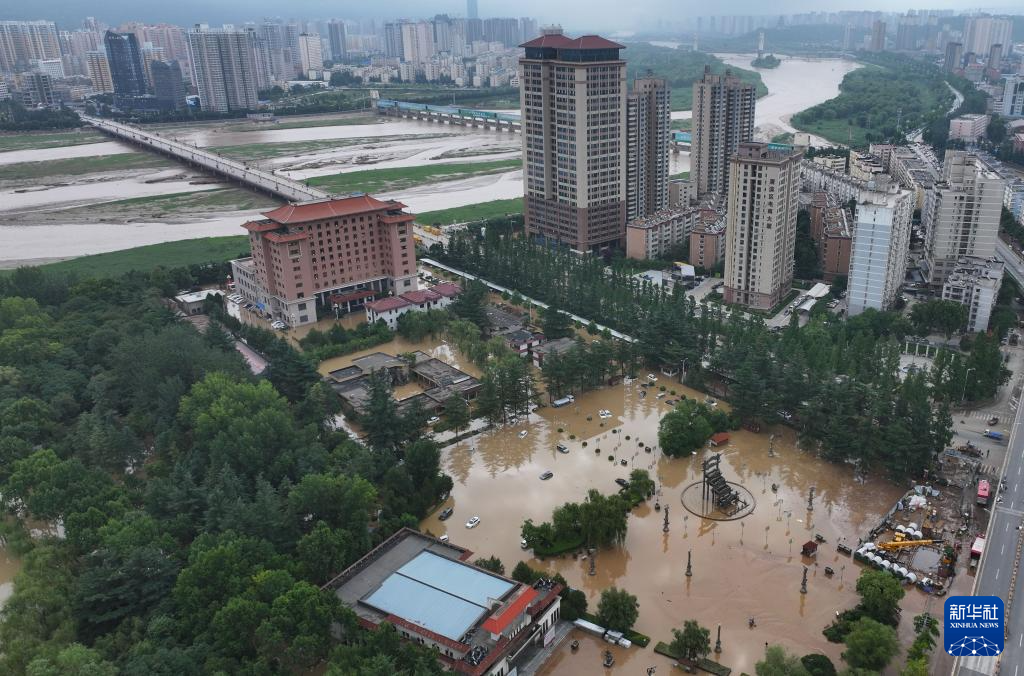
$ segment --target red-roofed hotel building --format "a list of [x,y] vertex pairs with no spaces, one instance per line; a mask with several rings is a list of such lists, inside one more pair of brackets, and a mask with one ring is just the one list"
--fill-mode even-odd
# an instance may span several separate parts
[[592,35],[573,39],[561,34],[560,29],[545,29],[545,34],[522,45],[526,53],[519,61],[523,141],[524,213],[528,235],[585,252],[619,244],[625,236],[626,208],[627,138],[626,123],[627,89],[625,61],[618,57],[623,45]]
[[412,228],[414,216],[403,211],[405,205],[395,201],[382,201],[366,195],[291,204],[263,213],[264,218],[242,224],[249,233],[252,257],[231,261],[237,291],[272,318],[294,327],[317,321],[317,307],[328,308],[341,298],[344,302],[343,310],[350,311],[373,299],[416,289],[416,262]]

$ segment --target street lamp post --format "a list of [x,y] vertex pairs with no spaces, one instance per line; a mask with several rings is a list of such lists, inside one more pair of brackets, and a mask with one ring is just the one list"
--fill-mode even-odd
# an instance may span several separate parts
[[963,403],[965,401],[966,393],[966,389],[970,373],[976,370],[975,366],[967,369],[965,373],[964,383],[963,385],[961,402]]

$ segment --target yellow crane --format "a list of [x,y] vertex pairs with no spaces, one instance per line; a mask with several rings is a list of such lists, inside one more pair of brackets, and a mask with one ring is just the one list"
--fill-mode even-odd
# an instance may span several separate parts
[[878,549],[885,550],[893,550],[908,547],[913,547],[934,544],[941,541],[933,540],[905,540],[903,541],[896,541],[884,543],[880,543],[876,545]]

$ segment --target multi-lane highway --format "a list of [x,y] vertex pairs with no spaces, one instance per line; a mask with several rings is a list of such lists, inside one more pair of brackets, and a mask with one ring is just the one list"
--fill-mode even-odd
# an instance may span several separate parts
[[[985,549],[975,583],[974,595],[996,595],[1006,601],[1008,597],[1020,538],[1024,533],[1020,528],[1024,522],[1024,438],[1020,431],[1024,407],[1019,405],[1010,432],[1006,459],[1002,475],[1006,481],[1006,488],[997,494],[998,502],[994,505],[987,535]],[[1014,600],[1006,618],[1007,638],[1002,658],[980,657],[961,658],[955,663],[954,672],[957,676],[973,676],[977,674],[995,675],[998,661],[1000,675],[1020,676],[1024,666],[1024,596]]]

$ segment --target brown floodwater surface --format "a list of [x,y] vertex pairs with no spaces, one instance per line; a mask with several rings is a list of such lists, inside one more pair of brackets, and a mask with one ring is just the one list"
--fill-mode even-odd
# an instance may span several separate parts
[[[584,590],[594,610],[601,590],[611,586],[622,587],[639,598],[640,616],[635,629],[658,641],[671,639],[671,630],[694,618],[714,631],[721,623],[723,650],[719,660],[737,671],[753,672],[755,662],[763,656],[765,642],[782,644],[797,654],[822,651],[838,663],[842,646],[827,643],[821,633],[837,612],[856,604],[854,585],[861,565],[835,551],[840,540],[854,546],[903,493],[896,485],[877,479],[856,479],[851,467],[828,463],[798,449],[794,432],[787,428],[731,432],[731,441],[720,449],[724,477],[745,486],[757,501],[752,515],[727,523],[700,518],[684,510],[679,497],[686,486],[699,480],[700,460],[713,452],[704,449],[695,456],[674,459],[662,455],[656,447],[659,418],[670,409],[653,386],[645,399],[637,382],[585,393],[570,407],[542,409],[524,421],[485,433],[445,449],[444,467],[456,484],[448,503],[456,512],[446,523],[429,516],[421,526],[437,535],[447,532],[453,543],[473,550],[478,556],[500,556],[509,574],[520,559],[539,569],[561,573],[572,586]],[[661,505],[669,507],[669,533],[663,533],[664,510],[655,512],[653,500],[631,511],[624,545],[596,553],[596,575],[590,576],[588,561],[570,555],[542,561],[520,548],[520,526],[527,517],[537,523],[550,519],[552,509],[565,502],[582,500],[590,487],[610,494],[633,467],[647,469],[659,485]],[[602,642],[596,650],[569,654],[567,647],[557,653],[544,673],[599,674]],[[627,674],[670,661],[652,654],[653,643],[647,650],[629,649],[616,659],[615,671],[628,664]],[[815,559],[800,557],[801,546],[819,534],[825,539]],[[659,383],[700,400],[705,396],[660,376]],[[808,594],[799,593],[803,567],[808,566]],[[693,552],[693,577],[684,576],[688,550]],[[466,529],[464,523],[476,514],[482,521],[475,529]],[[810,487],[815,487],[814,511],[806,509]],[[609,409],[614,417],[601,421],[597,410]],[[570,446],[568,455],[555,451],[559,441]],[[549,481],[538,478],[545,469],[555,473]],[[836,570],[832,579],[824,575],[825,565]],[[773,456],[769,455],[770,434],[774,432]],[[749,617],[755,617],[757,627],[748,629]],[[908,597],[924,595],[908,588]]]

